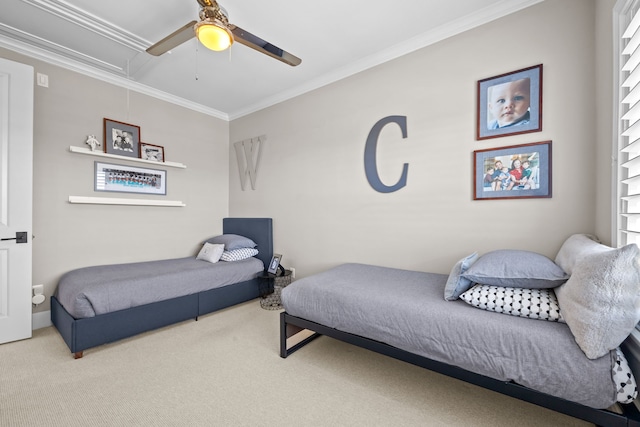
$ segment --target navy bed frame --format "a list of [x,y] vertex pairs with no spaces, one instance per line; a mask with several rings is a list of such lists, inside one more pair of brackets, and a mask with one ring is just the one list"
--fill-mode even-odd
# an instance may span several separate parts
[[[280,357],[285,358],[318,337],[323,335],[419,366],[426,369],[528,402],[577,418],[605,427],[640,427],[640,413],[634,404],[620,405],[622,415],[608,410],[597,409],[543,393],[534,390],[511,382],[501,381],[408,352],[381,342],[335,329],[298,317],[282,312],[280,320]],[[305,333],[304,338],[289,347],[287,340],[299,333]]]
[[[197,320],[198,316],[260,297],[259,278],[176,298],[100,315],[94,317],[77,319],[70,315],[54,295],[51,299],[51,320],[76,358],[82,357],[84,350],[190,319]],[[262,260],[265,266],[269,265],[273,252],[272,218],[223,218],[223,233],[242,235],[256,242],[259,253],[256,257]]]

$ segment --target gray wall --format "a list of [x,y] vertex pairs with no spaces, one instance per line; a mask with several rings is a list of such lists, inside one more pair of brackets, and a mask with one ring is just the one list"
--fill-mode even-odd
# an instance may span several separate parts
[[[221,231],[221,219],[228,214],[228,122],[145,95],[131,91],[55,66],[26,57],[0,48],[0,56],[34,66],[35,71],[49,75],[49,88],[35,86],[34,136],[34,157],[33,282],[45,284],[46,302],[33,311],[46,311],[60,275],[71,269],[92,265],[188,256],[196,253],[202,240]],[[122,193],[94,193],[94,160],[126,165],[149,166],[142,164],[71,153],[68,146],[83,146],[88,134],[95,134],[102,140],[104,117],[141,126],[141,141],[165,147],[166,160],[186,164],[187,169],[161,168],[167,171],[167,197]],[[158,207],[79,205],[68,203],[69,195],[129,198],[152,198],[183,201],[187,207]]]
[[[274,217],[275,251],[283,254],[283,265],[296,267],[299,278],[343,262],[360,262],[427,271],[447,273],[456,260],[472,252],[508,248],[532,250],[553,257],[566,237],[576,232],[601,233],[603,239],[610,239],[606,209],[596,209],[596,201],[609,204],[610,193],[597,196],[597,190],[607,191],[608,171],[596,172],[596,155],[602,148],[597,145],[597,133],[606,135],[611,103],[599,104],[595,95],[608,97],[596,91],[595,4],[593,0],[550,0],[296,98],[231,122],[230,133],[231,143],[264,134],[268,137],[259,171],[257,190],[240,190],[235,152],[230,155],[230,215],[268,215]],[[474,150],[553,140],[553,198],[545,199],[472,201],[472,167]],[[477,80],[543,63],[543,132],[478,141],[475,137]],[[380,172],[384,182],[393,183],[399,178],[403,162],[409,164],[408,186],[394,193],[382,194],[373,190],[365,178],[363,162],[364,145],[371,127],[381,118],[391,115],[407,115],[408,139],[401,139],[398,128],[391,126],[381,134],[378,150]],[[598,7],[599,19],[610,21],[611,5]],[[611,91],[611,83],[602,83],[603,92]],[[600,50],[605,50],[610,41],[598,43]],[[606,67],[598,67],[598,75],[607,74]],[[610,51],[602,54],[608,64],[611,57]]]

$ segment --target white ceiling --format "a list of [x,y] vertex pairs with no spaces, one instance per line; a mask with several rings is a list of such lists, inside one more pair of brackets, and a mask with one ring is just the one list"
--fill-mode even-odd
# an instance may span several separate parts
[[298,0],[219,0],[219,4],[228,12],[230,22],[301,58],[302,65],[292,67],[237,43],[226,52],[212,52],[203,47],[194,39],[159,57],[148,55],[145,49],[192,20],[197,20],[199,7],[196,0],[0,0],[0,46],[139,90],[149,92],[224,119],[233,119],[327,84],[542,1],[535,0],[326,0],[313,2]]

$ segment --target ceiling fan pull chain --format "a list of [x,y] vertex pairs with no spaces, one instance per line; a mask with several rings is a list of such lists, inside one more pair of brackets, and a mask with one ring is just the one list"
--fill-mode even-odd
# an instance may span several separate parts
[[195,80],[198,81],[199,79],[198,73],[199,61],[198,63],[199,57],[199,49],[197,41],[196,43],[196,49],[195,68]]

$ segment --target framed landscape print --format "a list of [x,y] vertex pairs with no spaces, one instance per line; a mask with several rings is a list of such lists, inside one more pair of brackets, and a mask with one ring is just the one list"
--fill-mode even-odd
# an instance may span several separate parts
[[542,64],[478,81],[477,88],[477,139],[480,140],[518,134],[541,131],[542,127]]
[[104,118],[104,149],[105,153],[137,158],[139,154],[140,134],[140,127],[133,125]]
[[548,198],[552,196],[551,177],[552,173],[551,162],[551,141],[541,142],[474,151],[474,200],[526,198]]

